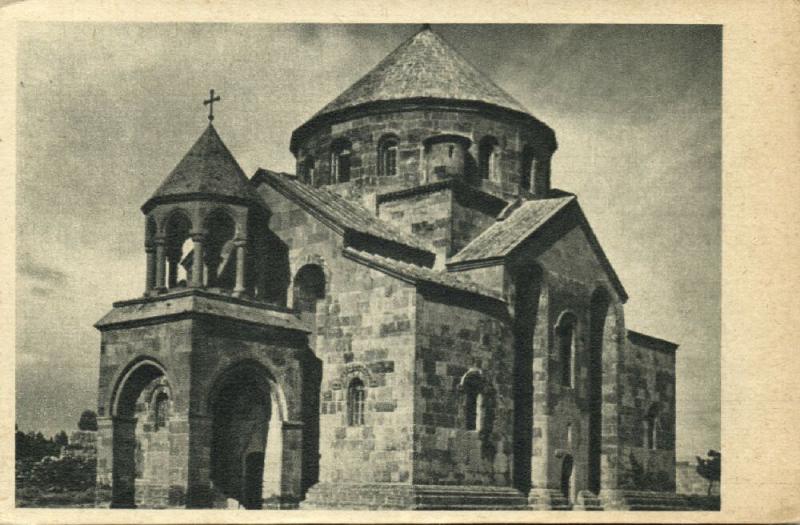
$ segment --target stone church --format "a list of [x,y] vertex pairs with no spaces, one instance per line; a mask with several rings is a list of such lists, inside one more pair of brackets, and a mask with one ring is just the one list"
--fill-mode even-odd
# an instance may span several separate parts
[[111,507],[447,509],[652,509],[675,508],[675,344],[625,327],[626,292],[573,193],[551,187],[550,161],[557,148],[555,132],[470,64],[428,26],[424,26],[363,77],[294,131],[289,146],[296,159],[296,175],[260,169],[248,179],[211,123],[143,207],[146,278],[143,296],[119,302],[95,325],[101,331],[97,486],[111,488]]

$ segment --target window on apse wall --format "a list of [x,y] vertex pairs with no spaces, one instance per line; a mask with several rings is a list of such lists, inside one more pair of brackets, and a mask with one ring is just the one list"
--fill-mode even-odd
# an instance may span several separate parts
[[476,374],[471,374],[465,378],[463,385],[464,396],[465,429],[468,430],[480,431],[483,423],[484,401],[484,397],[481,391],[481,378]]
[[560,382],[562,386],[569,387],[574,387],[574,372],[573,374],[575,354],[574,349],[576,317],[570,313],[566,313],[562,315],[556,328],[557,341],[561,368],[561,373]]
[[354,378],[349,384],[347,396],[348,422],[348,426],[362,426],[364,422],[365,396],[365,387],[363,381],[358,378]]
[[156,395],[154,413],[155,417],[154,428],[156,430],[166,427],[167,419],[168,403],[169,399],[166,393],[161,392]]
[[657,405],[652,405],[648,411],[642,423],[643,443],[644,448],[651,450],[657,450],[657,443],[659,428],[658,413],[658,409]]

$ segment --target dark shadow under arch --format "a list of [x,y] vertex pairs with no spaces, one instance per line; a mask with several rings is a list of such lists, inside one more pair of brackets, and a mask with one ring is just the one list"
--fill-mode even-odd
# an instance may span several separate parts
[[135,491],[137,442],[136,441],[136,402],[146,387],[155,380],[166,375],[164,368],[157,362],[148,358],[140,358],[131,362],[121,374],[111,401],[112,419],[112,508],[135,508],[136,495]]
[[[268,436],[270,419],[281,411],[273,409],[273,405],[280,402],[272,374],[264,367],[254,361],[245,361],[233,365],[220,375],[212,388],[209,398],[209,412],[212,418],[212,436],[210,453],[211,469],[210,477],[216,490],[226,497],[236,499],[247,509],[261,509],[265,456],[270,440]],[[281,451],[269,451],[276,454]]]
[[525,494],[531,487],[533,420],[533,399],[534,395],[533,380],[533,339],[538,313],[540,296],[543,283],[543,270],[536,265],[516,271],[514,277],[515,286],[513,331],[514,337],[514,364],[513,387],[514,410],[513,441],[514,462],[512,474],[514,486]]

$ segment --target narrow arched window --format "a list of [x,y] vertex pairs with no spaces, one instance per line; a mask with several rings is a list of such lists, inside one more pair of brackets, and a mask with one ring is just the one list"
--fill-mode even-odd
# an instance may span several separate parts
[[480,376],[476,373],[471,373],[465,378],[463,383],[464,395],[464,413],[465,429],[478,431],[482,428],[484,416],[484,396],[482,392],[482,382]]
[[486,136],[479,142],[479,174],[481,179],[486,180],[496,180],[497,161],[499,146],[497,139],[492,136]]
[[658,407],[655,403],[649,409],[642,423],[643,440],[643,446],[648,449],[653,450],[657,449],[657,441],[659,428],[658,415]]
[[169,400],[168,395],[164,392],[159,392],[155,398],[154,411],[154,430],[166,427],[167,422],[168,404]]
[[338,182],[346,182],[350,180],[350,175],[352,148],[350,141],[343,139],[339,139],[333,142],[331,153],[331,181],[335,183]]
[[362,426],[364,423],[365,400],[366,396],[365,387],[363,381],[358,378],[354,378],[349,385],[347,394],[348,426]]
[[534,150],[530,145],[526,145],[523,149],[521,158],[519,182],[521,192],[529,192],[532,188],[531,184],[534,167]]
[[576,318],[572,313],[566,313],[562,315],[556,328],[556,332],[559,358],[561,368],[560,381],[561,385],[567,387],[574,387],[574,367],[575,353],[574,349]]
[[306,156],[303,160],[300,165],[300,175],[301,181],[307,184],[314,185],[315,167],[315,160],[313,156]]
[[393,176],[397,174],[397,161],[399,140],[394,136],[384,136],[379,142],[378,151],[378,174],[381,176]]
[[649,419],[645,419],[642,423],[642,443],[644,448],[651,449],[652,447],[652,434],[651,427],[652,423]]

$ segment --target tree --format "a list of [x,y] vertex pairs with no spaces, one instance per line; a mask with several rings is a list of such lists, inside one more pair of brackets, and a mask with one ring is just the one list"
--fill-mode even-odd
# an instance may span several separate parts
[[78,425],[79,430],[86,431],[98,431],[97,420],[97,416],[95,412],[87,409],[81,415],[79,420]]
[[69,444],[68,436],[67,436],[66,432],[62,430],[54,436],[53,440],[56,445],[61,446],[65,446]]
[[696,470],[698,474],[709,481],[708,490],[708,494],[710,497],[714,481],[719,483],[721,475],[721,453],[714,450],[709,450],[707,454],[708,459],[704,459],[696,456],[698,464]]

